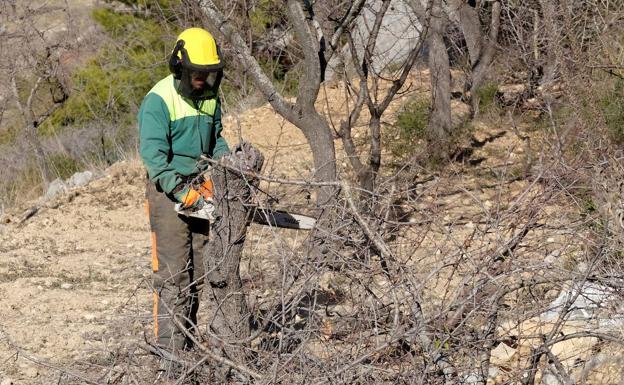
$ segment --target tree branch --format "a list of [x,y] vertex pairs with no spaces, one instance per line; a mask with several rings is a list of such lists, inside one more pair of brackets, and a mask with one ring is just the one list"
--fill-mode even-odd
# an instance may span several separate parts
[[308,111],[314,110],[314,104],[318,95],[321,79],[321,72],[319,56],[319,42],[314,36],[309,26],[302,8],[302,4],[300,0],[288,0],[287,7],[289,18],[295,31],[295,34],[303,49],[304,57],[304,64],[305,72],[301,79],[298,92],[296,105]]
[[237,31],[218,9],[212,0],[197,0],[197,4],[210,23],[206,23],[206,28],[212,32],[219,40],[228,42],[234,49],[236,55],[247,72],[252,76],[255,84],[276,111],[292,123],[298,118],[294,112],[294,105],[286,100],[276,89],[271,81],[251,54],[251,50]]

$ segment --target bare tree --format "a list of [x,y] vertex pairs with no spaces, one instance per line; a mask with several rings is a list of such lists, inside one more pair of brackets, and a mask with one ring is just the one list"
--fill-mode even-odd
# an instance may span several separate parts
[[[328,59],[331,54],[326,52],[327,48],[335,47],[345,27],[351,24],[359,12],[364,1],[361,0],[353,4],[332,37],[327,40],[322,34],[322,30],[314,18],[311,4],[297,1],[287,1],[286,6],[288,18],[294,31],[297,42],[301,45],[303,53],[303,75],[300,81],[296,100],[293,104],[280,94],[271,80],[264,72],[257,61],[251,54],[250,48],[247,43],[212,0],[202,0],[195,2],[207,19],[206,27],[222,42],[227,41],[235,51],[235,55],[252,79],[254,83],[277,112],[301,130],[305,136],[312,151],[315,169],[314,178],[320,181],[334,181],[336,176],[335,151],[332,132],[325,118],[316,110],[315,106],[323,76],[321,62]],[[332,195],[331,189],[321,189],[318,198],[320,204],[326,203]]]
[[[346,75],[345,82],[350,93],[355,93],[357,97],[346,118],[341,121],[339,134],[351,165],[355,172],[362,190],[370,192],[374,191],[375,180],[381,166],[382,147],[381,142],[381,127],[383,115],[404,85],[421,51],[429,23],[430,9],[427,9],[421,21],[421,26],[417,30],[417,41],[411,42],[411,50],[408,55],[399,62],[400,68],[396,71],[388,71],[389,63],[379,68],[375,64],[376,54],[375,50],[383,21],[391,1],[384,0],[376,11],[373,26],[365,40],[360,54],[356,45],[353,30],[346,31],[349,43],[350,60],[354,63],[359,82],[356,87]],[[370,116],[368,126],[371,142],[367,161],[363,161],[352,136],[352,132],[365,106]],[[381,95],[382,85],[388,83],[392,85]]]
[[448,53],[444,37],[447,25],[449,21],[441,0],[432,0],[430,14],[428,16],[427,9],[422,5],[421,0],[410,0],[409,5],[423,25],[429,25],[426,36],[429,52],[428,56],[431,84],[431,113],[428,124],[429,146],[434,157],[443,157],[447,154],[450,136],[452,131],[451,113],[450,68]]
[[468,51],[470,66],[470,79],[466,87],[470,92],[470,98],[473,115],[477,115],[479,104],[478,89],[482,86],[488,72],[493,61],[497,46],[498,35],[500,29],[501,1],[487,2],[491,8],[487,14],[490,16],[490,20],[489,25],[483,26],[480,19],[480,13],[484,12],[486,2],[481,1],[449,0],[449,11],[459,23]]
[[[47,163],[45,154],[37,132],[39,125],[64,103],[68,96],[68,91],[62,80],[63,76],[60,61],[60,57],[63,50],[68,48],[68,43],[54,35],[53,31],[39,27],[37,22],[41,17],[62,11],[62,9],[43,5],[37,6],[21,3],[5,7],[7,22],[11,27],[1,32],[3,42],[2,52],[12,52],[2,57],[2,72],[10,87],[12,100],[21,117],[24,128],[24,137],[29,144],[33,156],[39,169],[43,183],[47,184],[52,178],[52,174]],[[21,20],[19,24],[12,21]]]
[[[247,207],[256,183],[245,175],[233,170],[240,170],[240,172],[259,172],[265,159],[257,149],[243,141],[231,153],[226,155],[220,163],[228,167],[218,166],[213,169],[212,177],[215,188],[216,219],[211,228],[213,233],[205,250],[204,261],[207,281],[204,298],[211,308],[207,333],[212,346],[219,347],[216,353],[235,361],[244,362],[249,340],[251,319],[240,275],[240,261],[247,231],[247,219],[250,214]],[[231,341],[239,341],[232,345]]]
[[37,130],[38,126],[53,113],[56,109],[60,107],[67,98],[68,94],[63,86],[59,86],[60,96],[53,95],[53,103],[47,110],[41,113],[36,113],[35,107],[38,102],[36,98],[37,93],[41,91],[41,87],[52,80],[60,84],[57,79],[58,59],[51,63],[48,60],[52,47],[48,47],[48,52],[43,62],[37,63],[43,67],[41,72],[36,75],[36,80],[30,87],[27,98],[25,102],[21,101],[16,78],[17,76],[16,72],[11,73],[10,80],[15,103],[21,114],[22,118],[25,123],[24,132],[24,136],[29,144],[41,174],[41,178],[45,186],[51,180],[52,175],[46,160],[46,156],[42,147]]

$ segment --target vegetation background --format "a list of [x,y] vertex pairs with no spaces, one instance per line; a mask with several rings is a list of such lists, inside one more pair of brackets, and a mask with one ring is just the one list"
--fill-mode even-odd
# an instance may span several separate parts
[[[622,289],[624,224],[622,144],[624,140],[624,3],[618,1],[474,0],[285,1],[263,0],[213,1],[157,0],[95,1],[61,0],[44,2],[8,0],[0,7],[0,251],[7,257],[0,264],[0,304],[9,314],[0,321],[0,380],[15,378],[25,383],[152,383],[164,377],[156,361],[141,352],[140,332],[149,333],[149,282],[147,228],[137,223],[141,203],[144,171],[138,162],[136,115],[144,94],[168,72],[166,62],[176,35],[188,25],[205,25],[220,42],[228,65],[221,92],[229,141],[247,138],[269,155],[260,180],[268,202],[319,217],[319,228],[307,235],[251,226],[240,266],[249,309],[257,323],[252,334],[223,339],[212,345],[210,329],[204,324],[206,348],[180,358],[187,364],[174,380],[181,384],[194,374],[202,381],[275,383],[554,384],[618,384],[624,380]],[[52,193],[79,171],[91,171],[102,177],[60,196]],[[91,345],[76,356],[54,345],[79,346],[77,340]],[[63,325],[59,333],[37,333],[46,324]],[[37,302],[44,292],[59,308]],[[28,318],[36,319],[35,328],[21,323]],[[231,314],[237,322],[247,314]]]

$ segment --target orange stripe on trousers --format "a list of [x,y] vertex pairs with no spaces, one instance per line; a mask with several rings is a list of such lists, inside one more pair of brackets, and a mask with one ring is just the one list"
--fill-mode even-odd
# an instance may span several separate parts
[[158,293],[154,290],[153,297],[153,309],[154,329],[154,333],[155,337],[158,337],[158,302],[159,298]]
[[[151,234],[151,248],[152,264],[152,268],[153,272],[158,272],[157,242],[156,233],[152,231]],[[159,298],[158,294],[155,290],[153,293],[153,308],[154,330],[154,335],[158,338],[158,302]],[[150,219],[149,201],[145,199],[145,208],[148,219]]]

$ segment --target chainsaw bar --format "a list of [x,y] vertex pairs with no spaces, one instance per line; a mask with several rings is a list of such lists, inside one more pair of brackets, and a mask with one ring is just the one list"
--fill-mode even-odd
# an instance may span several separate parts
[[251,218],[253,222],[264,225],[285,228],[309,230],[313,228],[316,223],[316,219],[312,217],[300,214],[295,214],[280,210],[274,210],[255,206],[253,210]]
[[[312,229],[316,223],[316,219],[312,217],[300,214],[295,214],[280,210],[274,210],[255,206],[251,207],[250,219],[254,222],[262,225],[293,229],[308,230]],[[182,209],[180,204],[175,204],[175,211],[179,214],[190,217],[199,218],[205,220],[214,221],[214,206],[210,205],[206,205],[200,209],[195,211]]]

